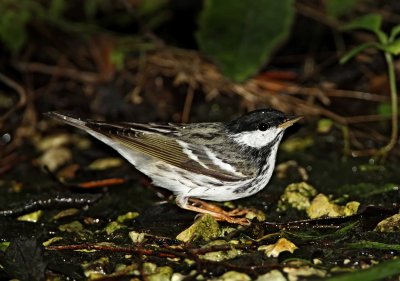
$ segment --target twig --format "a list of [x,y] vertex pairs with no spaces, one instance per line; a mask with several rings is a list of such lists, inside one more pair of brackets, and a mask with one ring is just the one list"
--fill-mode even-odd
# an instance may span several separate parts
[[373,115],[362,115],[360,116],[355,116],[345,117],[346,121],[347,124],[364,123],[373,122],[377,122],[382,121],[388,119],[390,119],[390,116]]
[[90,250],[103,251],[118,252],[136,254],[151,256],[163,257],[168,258],[174,258],[178,257],[187,258],[187,255],[170,249],[163,249],[161,248],[157,250],[151,249],[147,249],[140,247],[122,247],[116,246],[98,245],[86,243],[87,244],[73,244],[69,245],[49,246],[46,247],[46,250],[54,251],[77,250]]
[[0,159],[0,175],[4,174],[11,169],[12,169],[13,166],[21,160],[21,159],[16,152],[11,152],[10,154],[0,155],[2,156]]
[[338,20],[332,17],[330,17],[316,9],[307,5],[302,4],[298,1],[295,2],[296,9],[299,13],[305,16],[313,19],[318,22],[326,25],[334,29],[338,29],[341,24]]
[[18,216],[27,213],[35,211],[41,209],[56,208],[73,207],[83,206],[87,205],[92,204],[101,198],[103,194],[90,194],[92,193],[81,194],[67,193],[61,194],[62,193],[54,195],[45,195],[22,202],[15,203],[7,209],[0,210],[0,217],[14,216]]
[[17,110],[25,105],[27,101],[27,94],[25,89],[19,84],[15,81],[0,73],[0,81],[7,85],[9,87],[13,89],[18,93],[19,97],[19,98],[18,102],[5,113],[0,117],[0,128],[1,128],[4,122]]
[[192,105],[192,104],[194,97],[194,89],[193,87],[189,85],[188,88],[186,97],[182,114],[182,118],[181,119],[183,123],[188,123]]
[[46,74],[52,76],[57,75],[63,77],[68,78],[90,84],[98,82],[100,79],[99,75],[95,73],[85,71],[81,71],[76,69],[60,67],[61,66],[55,66],[47,65],[40,63],[31,62],[27,63],[23,62],[16,62],[14,65],[18,70],[26,72],[34,72]]

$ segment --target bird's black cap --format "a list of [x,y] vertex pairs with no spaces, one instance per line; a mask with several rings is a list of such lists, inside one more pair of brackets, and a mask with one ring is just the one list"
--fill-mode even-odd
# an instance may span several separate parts
[[250,112],[228,123],[225,127],[232,133],[239,133],[241,132],[258,130],[262,126],[264,130],[272,127],[276,127],[286,122],[286,121],[296,119],[296,121],[301,118],[294,116],[286,116],[283,112],[270,108],[261,109]]

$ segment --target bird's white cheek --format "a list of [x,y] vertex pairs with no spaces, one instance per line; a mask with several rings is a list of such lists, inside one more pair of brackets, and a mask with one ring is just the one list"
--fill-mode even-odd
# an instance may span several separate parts
[[260,148],[265,146],[275,140],[278,135],[282,130],[283,129],[277,128],[271,128],[265,131],[260,131],[244,132],[236,134],[233,137],[236,142],[242,145],[245,145],[256,148]]

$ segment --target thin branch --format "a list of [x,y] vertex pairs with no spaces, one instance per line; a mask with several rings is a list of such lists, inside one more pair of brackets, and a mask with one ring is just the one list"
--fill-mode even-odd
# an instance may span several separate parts
[[98,74],[90,72],[77,70],[77,69],[68,68],[57,66],[53,66],[40,63],[31,62],[27,63],[23,62],[16,62],[14,64],[17,69],[24,72],[33,72],[45,74],[52,76],[54,75],[63,77],[68,78],[90,84],[100,82],[100,77]]
[[87,243],[85,244],[73,244],[67,245],[51,246],[47,246],[45,250],[53,251],[57,251],[74,250],[72,251],[81,250],[90,250],[103,251],[118,252],[136,254],[152,256],[171,258],[181,257],[185,258],[188,256],[181,253],[168,249],[161,249],[157,250],[151,249],[147,249],[140,247],[121,247],[117,246],[99,245],[91,244]]
[[27,101],[27,93],[25,89],[19,84],[15,81],[1,73],[0,74],[0,81],[2,82],[9,87],[13,89],[18,93],[19,97],[19,98],[18,102],[5,113],[0,117],[0,128],[1,128],[4,122],[17,110],[25,105]]
[[181,119],[183,123],[187,123],[189,120],[191,109],[194,97],[194,88],[190,85],[189,84],[187,91],[186,99],[185,100],[184,107],[182,113],[182,117]]

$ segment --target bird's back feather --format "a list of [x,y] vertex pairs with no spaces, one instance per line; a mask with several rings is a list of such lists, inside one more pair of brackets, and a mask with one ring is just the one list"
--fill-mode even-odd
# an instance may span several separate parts
[[146,166],[152,157],[156,161],[160,161],[186,171],[211,177],[223,181],[233,182],[246,179],[246,175],[229,168],[229,164],[225,163],[215,155],[205,146],[198,143],[192,143],[186,138],[180,139],[181,131],[189,125],[175,124],[163,124],[151,123],[147,124],[133,123],[109,123],[100,121],[84,120],[74,117],[70,114],[66,114],[57,112],[49,112],[47,115],[66,123],[84,130],[117,150],[120,154],[126,158],[140,170],[151,177],[151,174],[146,173],[146,167],[140,167],[140,161],[136,159],[146,157]]

